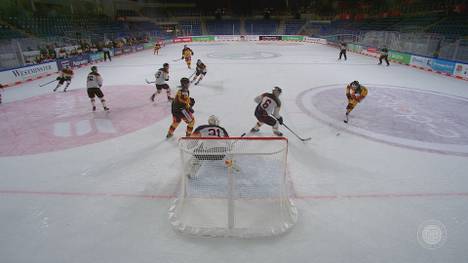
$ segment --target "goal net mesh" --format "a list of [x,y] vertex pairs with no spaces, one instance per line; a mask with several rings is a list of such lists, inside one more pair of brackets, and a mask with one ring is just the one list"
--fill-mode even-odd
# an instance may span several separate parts
[[169,211],[169,219],[174,228],[181,232],[199,236],[228,236],[247,237],[268,236],[277,235],[285,232],[293,226],[297,220],[297,210],[288,195],[289,183],[286,171],[288,141],[282,137],[266,138],[197,138],[189,137],[180,139],[179,143],[182,165],[180,190]]

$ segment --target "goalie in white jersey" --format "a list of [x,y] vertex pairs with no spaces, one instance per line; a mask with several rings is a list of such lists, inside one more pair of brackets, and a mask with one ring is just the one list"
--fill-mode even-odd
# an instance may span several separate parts
[[169,79],[169,65],[168,63],[164,63],[162,68],[159,69],[155,74],[155,81],[156,89],[157,91],[151,97],[151,99],[154,103],[156,95],[161,93],[163,89],[165,89],[167,94],[167,97],[168,101],[172,101],[172,99],[170,95],[170,88],[168,84],[166,83]]
[[[228,141],[207,140],[195,145],[198,147],[194,150],[194,156],[197,160],[196,164],[200,165],[199,161],[211,161],[222,160],[225,156],[227,151],[231,148]],[[194,137],[229,137],[227,132],[223,127],[219,126],[219,119],[215,115],[211,115],[208,119],[208,125],[204,125],[198,126],[195,130],[192,135]]]
[[219,126],[219,120],[215,115],[211,115],[208,119],[208,125],[202,125],[197,127],[193,133],[192,136],[203,137],[229,137],[228,133],[227,132],[223,127]]
[[258,132],[261,126],[265,123],[273,128],[273,133],[278,136],[284,135],[278,130],[279,125],[283,125],[283,118],[279,114],[281,106],[281,102],[279,98],[282,91],[280,87],[274,87],[271,93],[264,93],[254,99],[258,104],[255,110],[255,115],[258,121],[256,125],[251,130],[251,132]]

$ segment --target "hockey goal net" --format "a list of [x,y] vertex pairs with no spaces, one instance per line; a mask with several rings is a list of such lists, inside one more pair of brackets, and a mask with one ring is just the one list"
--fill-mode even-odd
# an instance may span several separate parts
[[248,138],[242,137],[232,138],[207,138],[186,137],[179,139],[179,145],[182,164],[180,191],[169,210],[169,218],[172,225],[178,231],[198,236],[223,236],[246,237],[272,236],[287,232],[297,222],[297,209],[288,195],[289,183],[286,170],[288,143],[286,139],[281,137],[267,138]]

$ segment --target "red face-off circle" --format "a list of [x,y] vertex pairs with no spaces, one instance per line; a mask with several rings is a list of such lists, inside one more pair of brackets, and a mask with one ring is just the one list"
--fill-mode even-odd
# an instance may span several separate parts
[[0,156],[12,156],[42,153],[67,149],[99,142],[127,134],[149,126],[161,120],[170,114],[170,104],[166,102],[165,96],[156,97],[162,102],[152,103],[149,98],[155,90],[150,86],[127,85],[123,86],[108,86],[103,88],[107,105],[112,111],[104,112],[100,100],[96,99],[97,112],[92,112],[91,104],[85,89],[43,95],[20,101],[5,104],[0,107]]
[[345,84],[334,84],[315,87],[304,91],[297,97],[297,105],[304,113],[321,122],[336,128],[364,138],[400,147],[429,152],[451,155],[468,156],[468,118],[466,114],[468,110],[468,98],[428,90],[384,84],[371,84],[367,85],[369,92],[365,100],[354,109],[350,116],[351,121],[347,124],[343,123],[347,100],[345,94]]

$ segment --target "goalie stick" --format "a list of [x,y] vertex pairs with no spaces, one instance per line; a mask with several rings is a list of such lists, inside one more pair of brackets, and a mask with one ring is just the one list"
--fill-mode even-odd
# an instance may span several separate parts
[[[235,160],[232,157],[234,156],[231,156],[231,159],[226,159],[225,161],[225,165],[230,168],[234,171],[236,172],[240,172],[241,171],[240,167],[235,164]],[[236,143],[242,138],[248,134],[245,132],[241,134],[241,136],[230,144],[228,150],[229,148],[229,152],[232,154],[233,149]]]
[[[225,146],[216,147],[219,150],[224,150],[221,153],[214,148],[211,149],[216,151],[214,153],[209,153],[210,148],[207,149],[204,149],[204,144],[195,144],[191,146],[194,154],[190,159],[184,166],[184,172],[187,177],[193,179],[196,174],[204,162],[210,162],[209,166],[218,167],[226,167],[231,169],[236,172],[240,172],[242,170],[235,163],[232,153],[233,148],[238,141],[248,133],[243,133],[240,137],[232,142],[227,142]],[[224,162],[224,164],[217,163],[220,161]],[[200,153],[196,154],[197,150],[200,150]]]
[[[226,151],[222,159],[216,161],[223,161],[224,159],[224,164],[217,167],[226,167],[231,169],[235,172],[239,173],[241,170],[239,166],[235,164],[235,160],[231,157],[230,159],[225,159],[225,157],[232,153],[233,148],[236,143],[242,138],[248,134],[249,133],[245,132],[240,135],[240,137],[232,142],[226,145],[225,150]],[[184,166],[184,170],[185,174],[188,178],[193,179],[195,175],[198,171],[202,165],[203,159],[199,159],[193,156],[190,159]],[[195,144],[191,147],[192,149],[197,148],[201,146]],[[209,159],[208,159],[204,161],[209,161]],[[209,164],[212,165],[214,164]]]

